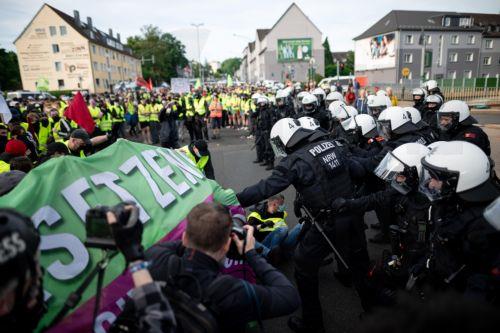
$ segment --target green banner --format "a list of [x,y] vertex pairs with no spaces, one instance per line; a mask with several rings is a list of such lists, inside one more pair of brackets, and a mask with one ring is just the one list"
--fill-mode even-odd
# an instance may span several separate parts
[[277,52],[278,62],[287,62],[308,61],[312,56],[312,38],[297,38],[295,39],[278,39],[277,44]]
[[[218,201],[228,205],[238,204],[233,191],[221,189],[215,182],[206,178],[187,157],[176,151],[132,142],[125,140],[119,140],[114,144],[89,158],[81,158],[69,156],[52,159],[30,172],[12,192],[0,198],[0,207],[11,207],[31,217],[34,224],[41,233],[41,264],[45,269],[44,288],[49,310],[43,321],[42,325],[50,321],[60,309],[67,296],[79,286],[103,255],[103,250],[85,248],[84,243],[86,238],[85,229],[85,213],[91,207],[102,205],[112,206],[126,200],[135,201],[141,209],[140,218],[144,224],[143,245],[147,248],[165,237],[182,221],[193,206],[213,196],[218,196]],[[104,286],[109,286],[124,270],[124,259],[119,255],[112,259],[104,279]],[[103,294],[103,308],[114,302],[123,295],[113,295],[110,288],[108,293]],[[79,306],[94,296],[96,279],[85,292]],[[67,326],[63,331],[88,331],[88,327],[83,329],[77,329]],[[84,321],[88,323],[91,310],[80,316],[87,316]],[[80,317],[71,324],[79,324]]]

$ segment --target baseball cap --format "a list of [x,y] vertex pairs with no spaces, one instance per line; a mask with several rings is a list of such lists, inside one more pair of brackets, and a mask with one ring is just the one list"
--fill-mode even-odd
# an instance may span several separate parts
[[25,156],[27,149],[26,145],[20,140],[16,139],[12,139],[7,142],[7,143],[5,147],[5,152],[10,154],[14,156]]
[[76,129],[71,133],[70,137],[72,138],[79,139],[83,140],[86,145],[91,144],[90,137],[87,132],[83,129]]

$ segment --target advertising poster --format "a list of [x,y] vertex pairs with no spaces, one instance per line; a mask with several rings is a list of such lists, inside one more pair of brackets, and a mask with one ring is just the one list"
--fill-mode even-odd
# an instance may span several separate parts
[[278,39],[277,44],[278,42],[277,49],[278,62],[285,62],[308,61],[312,56],[312,38],[302,38],[300,39]]
[[355,71],[365,70],[369,70],[387,68],[395,67],[396,61],[396,46],[395,33],[389,33],[370,38],[359,40],[355,42]]

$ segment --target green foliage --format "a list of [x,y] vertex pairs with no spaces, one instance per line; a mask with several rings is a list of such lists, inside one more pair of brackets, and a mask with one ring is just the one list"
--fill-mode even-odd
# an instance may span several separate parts
[[148,24],[141,29],[142,36],[135,36],[127,38],[127,43],[137,57],[141,58],[150,59],[154,56],[156,63],[146,62],[142,65],[143,76],[147,81],[150,77],[156,82],[168,81],[173,77],[177,77],[177,68],[183,68],[189,63],[185,56],[185,47],[182,43],[169,33],[164,33],[157,27]]
[[54,91],[49,91],[50,94],[57,98],[58,98],[64,95],[67,96],[72,96],[73,94],[72,95],[73,90],[52,90]]
[[[354,52],[352,51],[348,51],[347,54],[346,58],[346,62],[345,62],[342,67],[342,64],[339,72],[340,76],[346,76],[352,74],[354,74]],[[325,77],[333,77],[337,75],[337,63],[333,63],[329,65],[325,65]]]
[[239,68],[241,64],[241,58],[228,58],[221,63],[221,67],[220,70],[221,74],[229,74],[233,76],[234,74]]
[[329,41],[327,36],[324,42],[323,41],[324,53],[325,72],[325,76],[326,74],[326,67],[333,64],[333,60],[332,53],[330,49]]
[[11,90],[17,90],[22,88],[19,70],[17,55],[12,51],[6,51],[3,47],[0,51],[0,90],[6,91]]
[[320,82],[324,77],[319,74],[315,73],[314,78],[314,82],[315,80],[316,84]]

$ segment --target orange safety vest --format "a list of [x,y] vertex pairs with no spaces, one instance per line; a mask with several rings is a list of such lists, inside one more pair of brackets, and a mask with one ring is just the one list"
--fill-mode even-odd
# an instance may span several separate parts
[[210,113],[210,118],[221,118],[222,116],[222,105],[220,101],[216,100],[217,101],[212,101],[209,107]]

